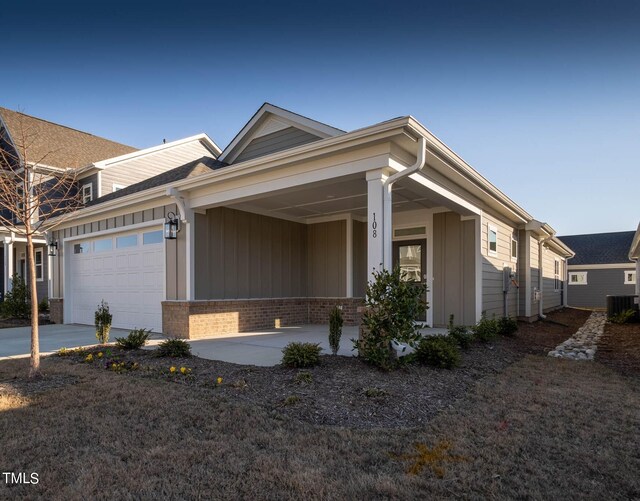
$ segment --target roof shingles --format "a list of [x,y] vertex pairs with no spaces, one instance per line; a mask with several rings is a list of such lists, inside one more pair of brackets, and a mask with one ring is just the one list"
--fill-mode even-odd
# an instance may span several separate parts
[[607,264],[629,263],[628,254],[635,232],[631,231],[619,232],[565,236],[557,237],[575,252],[575,257],[569,261],[569,265]]
[[43,165],[61,168],[80,168],[88,166],[95,162],[133,152],[138,149],[84,132],[8,109],[0,107],[0,116],[15,144],[20,149],[21,137],[27,137],[28,153],[27,161]]

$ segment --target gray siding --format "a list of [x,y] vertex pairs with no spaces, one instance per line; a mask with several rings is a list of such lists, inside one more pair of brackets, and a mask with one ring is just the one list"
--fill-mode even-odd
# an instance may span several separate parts
[[368,275],[367,270],[367,226],[365,222],[353,221],[353,297],[365,297],[366,289]]
[[308,293],[309,297],[346,297],[346,221],[335,221],[323,223],[308,225]]
[[253,139],[233,162],[236,163],[248,160],[316,141],[321,139],[321,138],[300,129],[291,127],[260,137]]
[[455,324],[475,324],[475,221],[460,221],[460,215],[452,212],[433,214],[433,288],[432,292],[433,302],[433,325],[442,326],[448,323],[449,315],[454,314]]
[[[207,211],[206,237],[196,234],[196,274],[205,276],[196,279],[196,299],[266,298],[279,297],[301,297],[306,295],[307,286],[306,267],[307,241],[307,227],[302,224],[226,208],[215,208]],[[202,221],[196,228],[202,230]]]
[[[567,285],[568,295],[567,300],[569,306],[589,308],[606,308],[606,295],[631,295],[635,294],[635,285],[624,284],[624,269],[581,269],[578,267],[569,270],[569,272],[587,271],[587,285]],[[628,270],[635,269],[634,263],[630,263]]]
[[[555,309],[562,306],[564,282],[563,275],[566,264],[562,258],[549,249],[544,249],[543,254],[543,275],[544,279],[543,284],[543,310]],[[560,264],[559,277],[560,278],[556,289],[555,273],[555,260],[558,259]]]
[[99,197],[98,188],[98,173],[91,175],[77,180],[78,189],[81,190],[84,185],[90,184],[92,187],[92,196],[94,200]]

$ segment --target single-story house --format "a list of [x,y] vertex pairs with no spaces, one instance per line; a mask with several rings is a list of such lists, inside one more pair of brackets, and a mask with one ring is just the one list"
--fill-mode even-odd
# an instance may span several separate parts
[[629,250],[628,257],[630,260],[635,261],[635,294],[640,297],[640,222],[636,231],[633,237],[631,245]]
[[[189,338],[307,323],[326,323],[332,305],[341,304],[347,324],[355,324],[372,271],[400,265],[408,278],[427,283],[429,307],[422,320],[433,326],[445,326],[452,314],[456,324],[474,324],[483,314],[533,319],[565,304],[566,260],[574,255],[569,247],[557,238],[552,227],[537,220],[489,182],[410,115],[348,132],[265,103],[220,154],[208,155],[94,200],[50,233],[59,250],[52,263],[52,309],[55,320],[71,323],[93,323],[93,313],[102,298],[110,304],[114,327],[147,327],[170,335]],[[173,221],[180,225],[175,240],[162,230]]]
[[634,235],[634,231],[604,233],[563,236],[558,238],[575,252],[575,256],[568,261],[567,304],[573,307],[596,308],[606,308],[606,295],[632,295],[636,291],[637,275],[634,264],[629,255],[629,251]]
[[[186,162],[208,155],[214,157],[222,152],[205,133],[141,150],[59,124],[4,108],[0,108],[0,148],[14,158],[23,156],[22,137],[27,137],[28,147],[26,152],[29,158],[20,158],[21,162],[25,162],[39,169],[52,171],[70,169],[75,171],[74,178],[83,201],[87,206],[94,200],[182,165]],[[26,237],[6,226],[0,226],[0,279],[2,296],[12,288],[11,278],[16,274],[28,280],[26,265]],[[35,261],[38,299],[52,297],[50,261],[46,235],[42,234],[35,237]],[[6,208],[1,213],[8,221],[15,221],[15,214]]]

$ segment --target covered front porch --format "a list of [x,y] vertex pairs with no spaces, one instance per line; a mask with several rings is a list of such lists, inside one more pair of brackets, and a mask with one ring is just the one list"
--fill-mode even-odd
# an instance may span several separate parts
[[426,282],[428,307],[423,318],[416,319],[432,326],[445,326],[453,314],[456,324],[474,324],[481,315],[480,210],[422,172],[399,179],[393,184],[385,183],[391,174],[404,170],[403,165],[386,155],[357,163],[351,162],[295,173],[284,171],[268,180],[258,178],[241,184],[222,180],[206,188],[195,185],[179,192],[184,218],[181,233],[187,263],[185,281],[186,298],[169,298],[163,304],[163,333],[193,339],[255,330],[328,323],[329,313],[334,306],[341,306],[347,327],[358,325],[367,282],[375,270],[399,265],[409,280]]
[[[6,293],[12,289],[12,277],[16,274],[21,277],[28,283],[28,278],[26,238],[7,231],[8,232],[0,232],[0,280],[1,286],[0,295],[3,301]],[[45,238],[33,238],[35,255],[36,286],[39,301],[49,296],[49,260],[47,243]]]

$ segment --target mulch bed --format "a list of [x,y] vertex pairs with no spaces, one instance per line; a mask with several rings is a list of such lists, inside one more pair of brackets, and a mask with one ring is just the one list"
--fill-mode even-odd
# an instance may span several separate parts
[[[6,328],[10,328],[23,327],[31,326],[31,319],[13,318],[6,318],[4,319],[0,319],[0,329]],[[49,314],[45,315],[40,315],[38,323],[40,325],[47,325],[52,323],[49,319]]]
[[598,349],[596,352],[596,360],[626,375],[635,376],[640,375],[640,323],[634,323],[619,325],[607,322],[604,333],[598,344]]
[[[358,358],[324,355],[319,366],[307,369],[291,369],[280,366],[272,367],[247,366],[203,359],[195,357],[176,359],[155,357],[152,352],[145,350],[124,351],[113,347],[92,349],[95,358],[91,365],[106,371],[115,360],[128,364],[137,363],[139,368],[119,375],[124,376],[161,378],[175,383],[206,388],[216,392],[222,397],[246,402],[268,409],[274,416],[283,415],[315,424],[361,428],[416,427],[428,421],[442,410],[451,407],[460,399],[481,379],[489,375],[498,373],[528,353],[544,354],[575,332],[588,316],[589,312],[567,309],[549,315],[549,320],[566,323],[568,328],[555,323],[521,324],[516,337],[498,339],[490,343],[475,343],[468,349],[463,351],[461,365],[453,370],[438,369],[425,366],[413,365],[388,373],[366,364]],[[52,357],[56,361],[69,359],[76,363],[88,364],[82,354],[68,357]],[[186,376],[179,373],[182,366],[190,369],[191,373]],[[223,377],[223,384],[217,385],[217,377]],[[103,358],[97,359],[97,353],[103,350]],[[171,365],[177,369],[173,375],[169,371]]]
[[0,394],[5,394],[17,396],[26,396],[40,393],[72,384],[76,384],[80,379],[76,376],[61,374],[48,374],[41,377],[30,379],[20,378],[16,376],[10,379],[0,380]]

